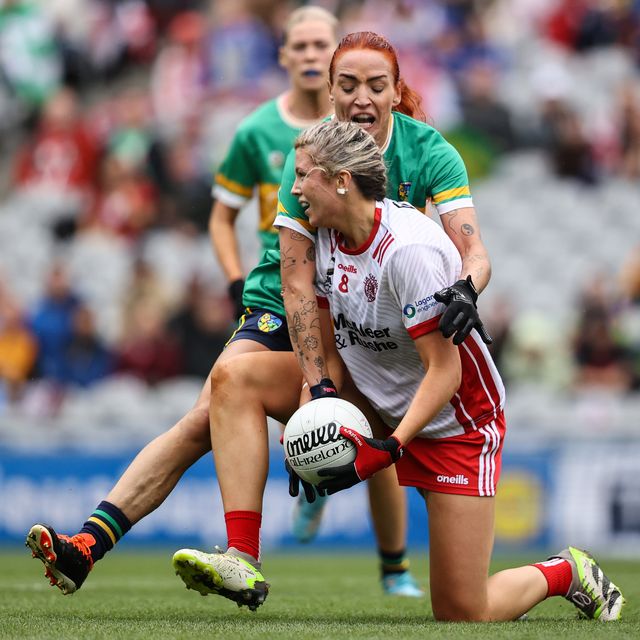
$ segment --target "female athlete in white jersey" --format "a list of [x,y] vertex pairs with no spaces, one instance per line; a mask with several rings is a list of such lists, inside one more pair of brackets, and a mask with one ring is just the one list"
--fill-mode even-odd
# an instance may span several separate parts
[[488,576],[494,533],[494,506],[505,427],[503,412],[504,388],[489,354],[476,330],[457,346],[436,330],[445,306],[434,298],[434,293],[455,283],[461,268],[459,252],[440,227],[408,204],[386,199],[387,168],[376,141],[357,124],[335,120],[318,124],[302,133],[296,141],[294,194],[304,208],[311,224],[319,228],[316,243],[316,286],[323,334],[335,333],[335,343],[326,345],[329,361],[342,361],[356,384],[388,426],[387,439],[366,438],[344,426],[340,432],[357,446],[355,462],[319,473],[328,477],[318,486],[332,493],[349,487],[394,464],[401,484],[416,487],[424,496],[429,515],[430,577],[433,612],[437,620],[498,621],[515,620],[548,596],[564,595],[588,616],[605,621],[619,619],[624,600],[620,592],[588,554],[571,546],[543,563],[511,569]]

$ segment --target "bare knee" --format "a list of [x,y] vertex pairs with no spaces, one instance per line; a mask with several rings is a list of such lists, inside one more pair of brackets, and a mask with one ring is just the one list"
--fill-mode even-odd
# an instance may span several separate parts
[[217,394],[224,393],[232,386],[237,386],[240,382],[240,377],[241,370],[233,360],[217,361],[211,372],[211,394]]

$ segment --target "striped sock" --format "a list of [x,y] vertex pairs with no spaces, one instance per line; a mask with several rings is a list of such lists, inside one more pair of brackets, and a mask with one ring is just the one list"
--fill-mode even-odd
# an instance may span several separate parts
[[383,576],[396,573],[403,573],[409,570],[409,561],[406,557],[406,549],[402,549],[401,551],[393,553],[387,552],[379,548],[378,552],[381,564],[381,571]]
[[94,562],[101,559],[106,553],[112,549],[115,545],[131,528],[131,523],[118,507],[106,501],[102,501],[80,529],[79,534],[90,534],[95,540],[95,544],[91,545],[90,549],[92,556]]

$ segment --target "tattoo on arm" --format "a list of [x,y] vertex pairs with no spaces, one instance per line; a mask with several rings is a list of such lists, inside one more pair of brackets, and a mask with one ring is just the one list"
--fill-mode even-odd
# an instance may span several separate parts
[[296,241],[300,241],[308,239],[302,234],[294,230],[290,230],[290,239]]
[[303,323],[299,312],[295,312],[293,318],[293,324],[292,329],[297,333],[301,333],[306,330],[306,325]]
[[310,350],[315,350],[319,347],[319,342],[318,338],[312,335],[307,335],[304,339],[304,343],[306,347]]
[[299,344],[298,333],[292,325],[290,325],[288,329],[288,331],[292,345],[296,346]]
[[452,232],[457,235],[457,232],[454,226],[454,221],[458,214],[458,213],[459,212],[455,211],[449,215],[448,225]]
[[291,255],[292,251],[289,247],[283,251],[281,251],[281,268],[284,270],[292,268],[296,265],[296,261],[295,257]]
[[[302,308],[301,315],[315,314],[317,311],[317,302],[310,300],[311,301],[302,302]],[[314,328],[312,323],[311,328]]]
[[466,223],[461,226],[461,230],[464,235],[469,236],[474,234],[475,233],[475,229],[474,228],[471,224]]
[[311,262],[315,262],[316,256],[315,245],[313,245],[308,248],[306,252],[306,256],[307,260]]

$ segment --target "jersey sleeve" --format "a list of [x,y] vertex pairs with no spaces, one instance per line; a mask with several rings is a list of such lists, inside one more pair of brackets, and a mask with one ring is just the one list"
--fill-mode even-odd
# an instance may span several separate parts
[[390,286],[395,295],[402,314],[403,323],[411,337],[415,339],[437,329],[440,316],[444,310],[444,305],[435,301],[433,294],[452,283],[452,265],[448,264],[440,250],[434,247],[423,244],[415,244],[406,246],[395,252],[388,264]]
[[288,154],[284,168],[280,188],[278,194],[277,214],[273,226],[290,228],[302,234],[314,242],[316,238],[317,232],[316,228],[311,225],[298,200],[291,192],[295,179],[295,149]]
[[215,182],[212,193],[215,198],[228,206],[239,209],[252,198],[254,187],[258,180],[250,136],[247,130],[240,128],[234,137],[230,147],[215,177]]
[[448,213],[457,209],[473,206],[467,171],[462,158],[457,150],[438,133],[438,139],[429,153],[429,158],[425,165],[430,168],[430,194],[432,201],[440,215]]

